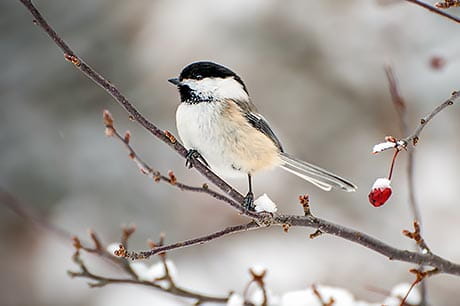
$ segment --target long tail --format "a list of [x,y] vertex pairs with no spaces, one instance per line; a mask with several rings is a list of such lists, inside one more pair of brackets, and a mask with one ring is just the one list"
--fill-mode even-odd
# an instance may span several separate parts
[[281,157],[282,163],[280,167],[287,171],[292,173],[309,182],[326,191],[329,191],[333,188],[340,189],[344,191],[349,192],[356,191],[357,187],[352,183],[336,175],[321,168],[303,161],[297,159],[285,153],[281,153]]

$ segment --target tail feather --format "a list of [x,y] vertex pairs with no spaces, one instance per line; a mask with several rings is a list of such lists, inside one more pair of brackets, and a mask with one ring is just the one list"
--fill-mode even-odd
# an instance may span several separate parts
[[326,191],[330,191],[332,188],[339,189],[349,192],[356,191],[357,187],[352,183],[334,174],[319,167],[303,161],[297,159],[285,153],[281,153],[281,158],[282,162],[281,167],[285,170],[292,173],[305,180]]

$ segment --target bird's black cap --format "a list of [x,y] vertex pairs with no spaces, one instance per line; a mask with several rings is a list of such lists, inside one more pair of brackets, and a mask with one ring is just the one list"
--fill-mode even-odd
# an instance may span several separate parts
[[235,73],[229,69],[221,65],[208,61],[198,61],[190,64],[183,69],[179,77],[179,81],[186,79],[191,79],[198,80],[209,77],[210,78],[221,78],[232,77],[241,84],[246,92],[247,92],[246,86],[240,77]]

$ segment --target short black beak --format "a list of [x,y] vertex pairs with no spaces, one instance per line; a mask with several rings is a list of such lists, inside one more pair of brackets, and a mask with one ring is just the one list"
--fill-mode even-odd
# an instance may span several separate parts
[[169,82],[177,86],[178,85],[181,83],[178,78],[170,78],[172,79],[168,79],[168,83]]

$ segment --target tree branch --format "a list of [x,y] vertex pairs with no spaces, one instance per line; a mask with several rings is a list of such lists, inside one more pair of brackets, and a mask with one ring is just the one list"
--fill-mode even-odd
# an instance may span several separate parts
[[431,253],[423,254],[393,247],[369,235],[328,221],[323,219],[311,216],[301,216],[279,215],[274,217],[273,223],[277,225],[288,224],[295,226],[309,227],[320,230],[324,233],[330,234],[356,243],[375,251],[387,257],[391,260],[395,260],[438,268],[440,272],[456,275],[460,275],[460,265],[449,261],[441,257]]
[[[330,234],[356,243],[387,257],[391,260],[395,260],[438,268],[439,272],[456,275],[460,275],[460,265],[456,264],[429,252],[423,254],[411,251],[395,248],[365,233],[333,223],[328,221],[311,215],[305,216],[283,215],[273,215],[265,214],[265,226],[272,225],[282,226],[286,224],[292,226],[307,227],[319,230],[324,233]],[[162,248],[155,248],[147,251],[135,252],[125,250],[119,256],[135,259],[144,259],[167,250],[169,251],[193,245],[205,243],[224,236],[230,233],[244,231],[260,227],[255,222],[234,227],[230,227],[221,231],[208,235],[165,246]]]

